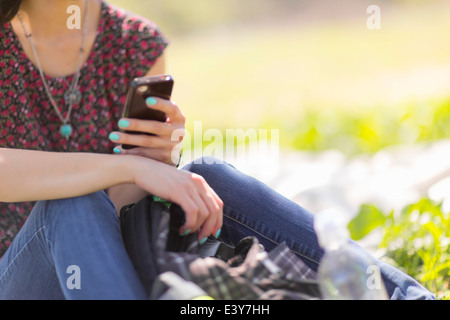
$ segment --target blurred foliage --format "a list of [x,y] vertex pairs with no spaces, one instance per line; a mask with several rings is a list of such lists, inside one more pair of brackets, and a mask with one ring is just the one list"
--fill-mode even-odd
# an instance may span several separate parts
[[401,110],[394,111],[381,108],[375,109],[366,109],[355,112],[340,110],[333,110],[328,113],[309,109],[305,116],[285,126],[284,133],[288,138],[283,140],[287,147],[291,146],[297,149],[308,150],[316,150],[338,149],[349,155],[354,155],[362,153],[374,153],[385,147],[394,145],[433,141],[450,137],[450,100],[425,104],[417,104],[402,106]]
[[385,251],[384,260],[399,268],[419,281],[427,288],[434,293],[438,299],[450,299],[450,213],[442,211],[442,205],[427,199],[422,199],[416,203],[405,207],[401,212],[392,212],[385,214],[374,205],[363,205],[359,213],[349,224],[349,228],[352,238],[356,240],[362,239],[375,229],[381,226],[383,236],[380,245]]
[[[205,29],[221,25],[246,24],[261,21],[271,24],[276,24],[286,20],[298,18],[313,13],[316,21],[328,20],[341,16],[347,16],[349,12],[353,12],[362,8],[367,8],[370,4],[355,0],[281,0],[192,0],[188,2],[181,0],[168,0],[164,1],[158,0],[106,0],[109,2],[132,11],[156,21],[164,30],[172,35],[180,33],[185,34],[201,29]],[[384,6],[394,4],[401,5],[415,3],[432,3],[439,2],[439,0],[390,0],[388,4],[384,1],[376,0],[370,3]],[[316,13],[318,7],[321,12],[318,16]],[[348,12],[346,14],[342,9]]]
[[188,118],[187,129],[192,130],[194,121],[202,120],[204,129],[215,128],[224,131],[228,128],[255,128],[280,129],[280,147],[305,150],[339,149],[349,155],[374,152],[391,145],[435,140],[449,137],[450,101],[448,93],[450,64],[450,44],[446,39],[450,24],[442,1],[402,1],[378,2],[382,8],[382,30],[371,32],[366,27],[366,2],[347,0],[334,1],[326,0],[311,1],[301,0],[192,0],[187,3],[180,0],[157,1],[111,0],[109,1],[156,21],[171,41],[167,54],[167,68],[176,80],[174,98]]
[[155,21],[167,32],[171,34],[183,34],[206,28],[222,25],[230,25],[238,23],[247,23],[251,21],[265,20],[270,19],[276,20],[280,17],[285,17],[291,14],[305,9],[311,6],[311,0],[248,0],[244,1],[238,0],[191,0],[188,2],[181,0],[169,0],[165,1],[157,0],[110,0],[109,2],[120,6],[144,16],[148,17]]

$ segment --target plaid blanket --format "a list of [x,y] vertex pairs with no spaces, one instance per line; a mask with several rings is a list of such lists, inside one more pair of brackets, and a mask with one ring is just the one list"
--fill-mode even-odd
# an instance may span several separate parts
[[[317,273],[307,266],[293,253],[289,249],[285,243],[279,245],[268,253],[255,237],[243,238],[226,259],[215,257],[200,257],[196,233],[183,238],[178,235],[178,229],[184,222],[184,214],[178,206],[168,206],[161,203],[155,202],[149,198],[144,200],[145,205],[129,207],[126,212],[121,214],[123,234],[126,245],[129,240],[126,230],[130,230],[129,225],[139,223],[140,228],[144,224],[149,236],[145,237],[147,254],[141,252],[139,257],[131,252],[130,256],[148,289],[150,299],[181,300],[192,299],[199,296],[207,296],[217,300],[296,299],[294,300],[320,299],[320,293],[317,282]],[[138,259],[148,260],[144,265],[154,264],[151,268],[145,267]],[[141,219],[130,219],[130,215],[141,215]]]

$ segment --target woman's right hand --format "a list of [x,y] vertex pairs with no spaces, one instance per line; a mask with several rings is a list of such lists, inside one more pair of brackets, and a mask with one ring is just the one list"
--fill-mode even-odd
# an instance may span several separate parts
[[215,236],[221,230],[223,221],[223,202],[214,191],[201,176],[187,171],[177,169],[172,166],[151,159],[140,157],[134,157],[137,165],[133,165],[132,169],[134,178],[134,183],[138,186],[151,194],[173,203],[177,204],[184,210],[186,217],[186,224],[180,228],[179,232],[182,236],[199,230],[198,242],[203,243],[209,235]]

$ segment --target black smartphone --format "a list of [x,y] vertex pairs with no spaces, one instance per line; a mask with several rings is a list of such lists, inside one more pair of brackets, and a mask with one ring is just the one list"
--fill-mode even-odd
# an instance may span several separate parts
[[[158,110],[152,109],[147,106],[146,101],[147,97],[155,97],[170,100],[171,98],[174,82],[172,76],[166,74],[163,75],[143,77],[134,79],[130,84],[126,100],[122,117],[129,118],[158,121],[163,122],[167,121],[165,113]],[[122,145],[122,149],[130,149],[136,146]],[[127,131],[122,131],[131,134],[142,134],[142,133]]]

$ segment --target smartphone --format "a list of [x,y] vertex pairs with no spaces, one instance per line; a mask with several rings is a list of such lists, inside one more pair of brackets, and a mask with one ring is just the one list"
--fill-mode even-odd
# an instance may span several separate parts
[[[146,101],[147,97],[155,97],[170,100],[171,98],[174,82],[172,76],[166,74],[163,75],[143,77],[134,79],[130,84],[126,100],[122,117],[129,118],[158,121],[163,122],[167,121],[165,113],[158,110],[152,109],[147,106]],[[130,149],[136,146],[122,145],[122,149]],[[142,134],[142,133],[127,131],[122,131],[129,134]]]

